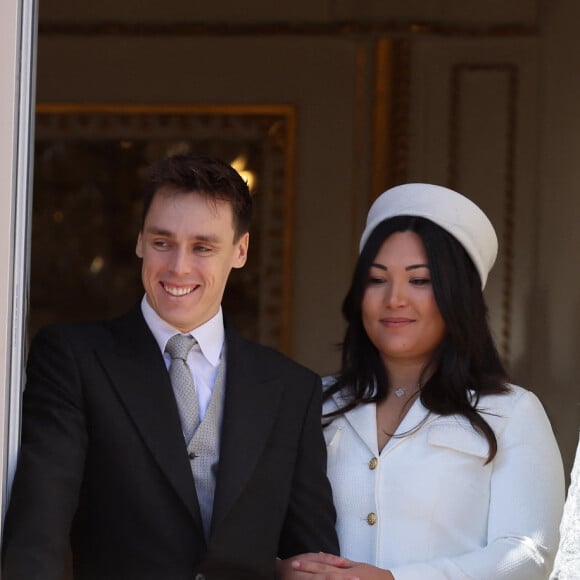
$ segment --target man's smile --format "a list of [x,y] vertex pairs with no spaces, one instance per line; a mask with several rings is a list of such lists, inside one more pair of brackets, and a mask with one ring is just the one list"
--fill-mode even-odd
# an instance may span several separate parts
[[165,283],[161,282],[161,286],[163,287],[166,292],[173,296],[179,297],[184,296],[189,294],[199,287],[199,285],[190,286],[184,287],[176,286],[172,286]]

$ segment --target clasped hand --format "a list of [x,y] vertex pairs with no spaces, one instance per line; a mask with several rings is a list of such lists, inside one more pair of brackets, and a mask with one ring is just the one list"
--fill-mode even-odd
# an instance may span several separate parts
[[278,562],[278,576],[280,580],[395,580],[390,572],[370,565],[353,561],[346,558],[320,552],[303,554]]

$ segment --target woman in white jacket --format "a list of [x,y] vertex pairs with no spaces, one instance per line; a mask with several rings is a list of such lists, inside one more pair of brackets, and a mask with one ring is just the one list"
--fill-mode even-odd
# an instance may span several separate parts
[[424,184],[406,184],[384,192],[371,207],[360,244],[360,254],[343,308],[347,324],[340,375],[326,381],[324,420],[328,454],[328,474],[333,487],[342,557],[323,554],[306,554],[287,562],[284,578],[380,580],[496,579],[539,580],[549,576],[558,543],[558,526],[563,505],[564,481],[560,454],[544,409],[533,393],[509,383],[489,330],[482,290],[497,254],[497,237],[486,215],[467,198],[446,188]]

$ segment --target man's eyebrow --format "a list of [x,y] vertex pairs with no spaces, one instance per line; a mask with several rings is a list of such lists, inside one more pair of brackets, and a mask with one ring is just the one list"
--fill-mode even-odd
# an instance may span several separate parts
[[194,238],[197,241],[215,243],[217,243],[221,240],[218,236],[209,234],[211,235],[199,235]]
[[171,231],[153,226],[149,226],[145,228],[145,232],[150,234],[163,236],[170,237],[173,235]]
[[[150,226],[145,229],[145,233],[152,235],[157,235],[170,238],[174,236],[174,233],[169,230],[163,228],[152,226]],[[196,241],[212,243],[219,243],[219,237],[215,235],[211,234],[205,235],[198,235],[193,238]]]

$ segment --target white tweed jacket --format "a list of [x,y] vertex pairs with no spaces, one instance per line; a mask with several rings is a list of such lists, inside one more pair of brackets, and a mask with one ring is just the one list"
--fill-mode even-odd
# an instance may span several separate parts
[[[338,516],[337,528],[342,554],[349,558],[391,570],[396,580],[492,579],[537,580],[548,578],[558,544],[558,528],[564,500],[564,479],[561,458],[549,421],[537,396],[512,384],[510,394],[482,396],[478,408],[496,433],[499,449],[494,460],[486,465],[488,442],[462,417],[431,414],[416,400],[395,434],[408,435],[392,438],[379,454],[377,444],[376,410],[374,404],[363,405],[335,419],[324,429],[328,455],[328,470]],[[339,393],[325,403],[324,412],[335,410],[343,402]]]

